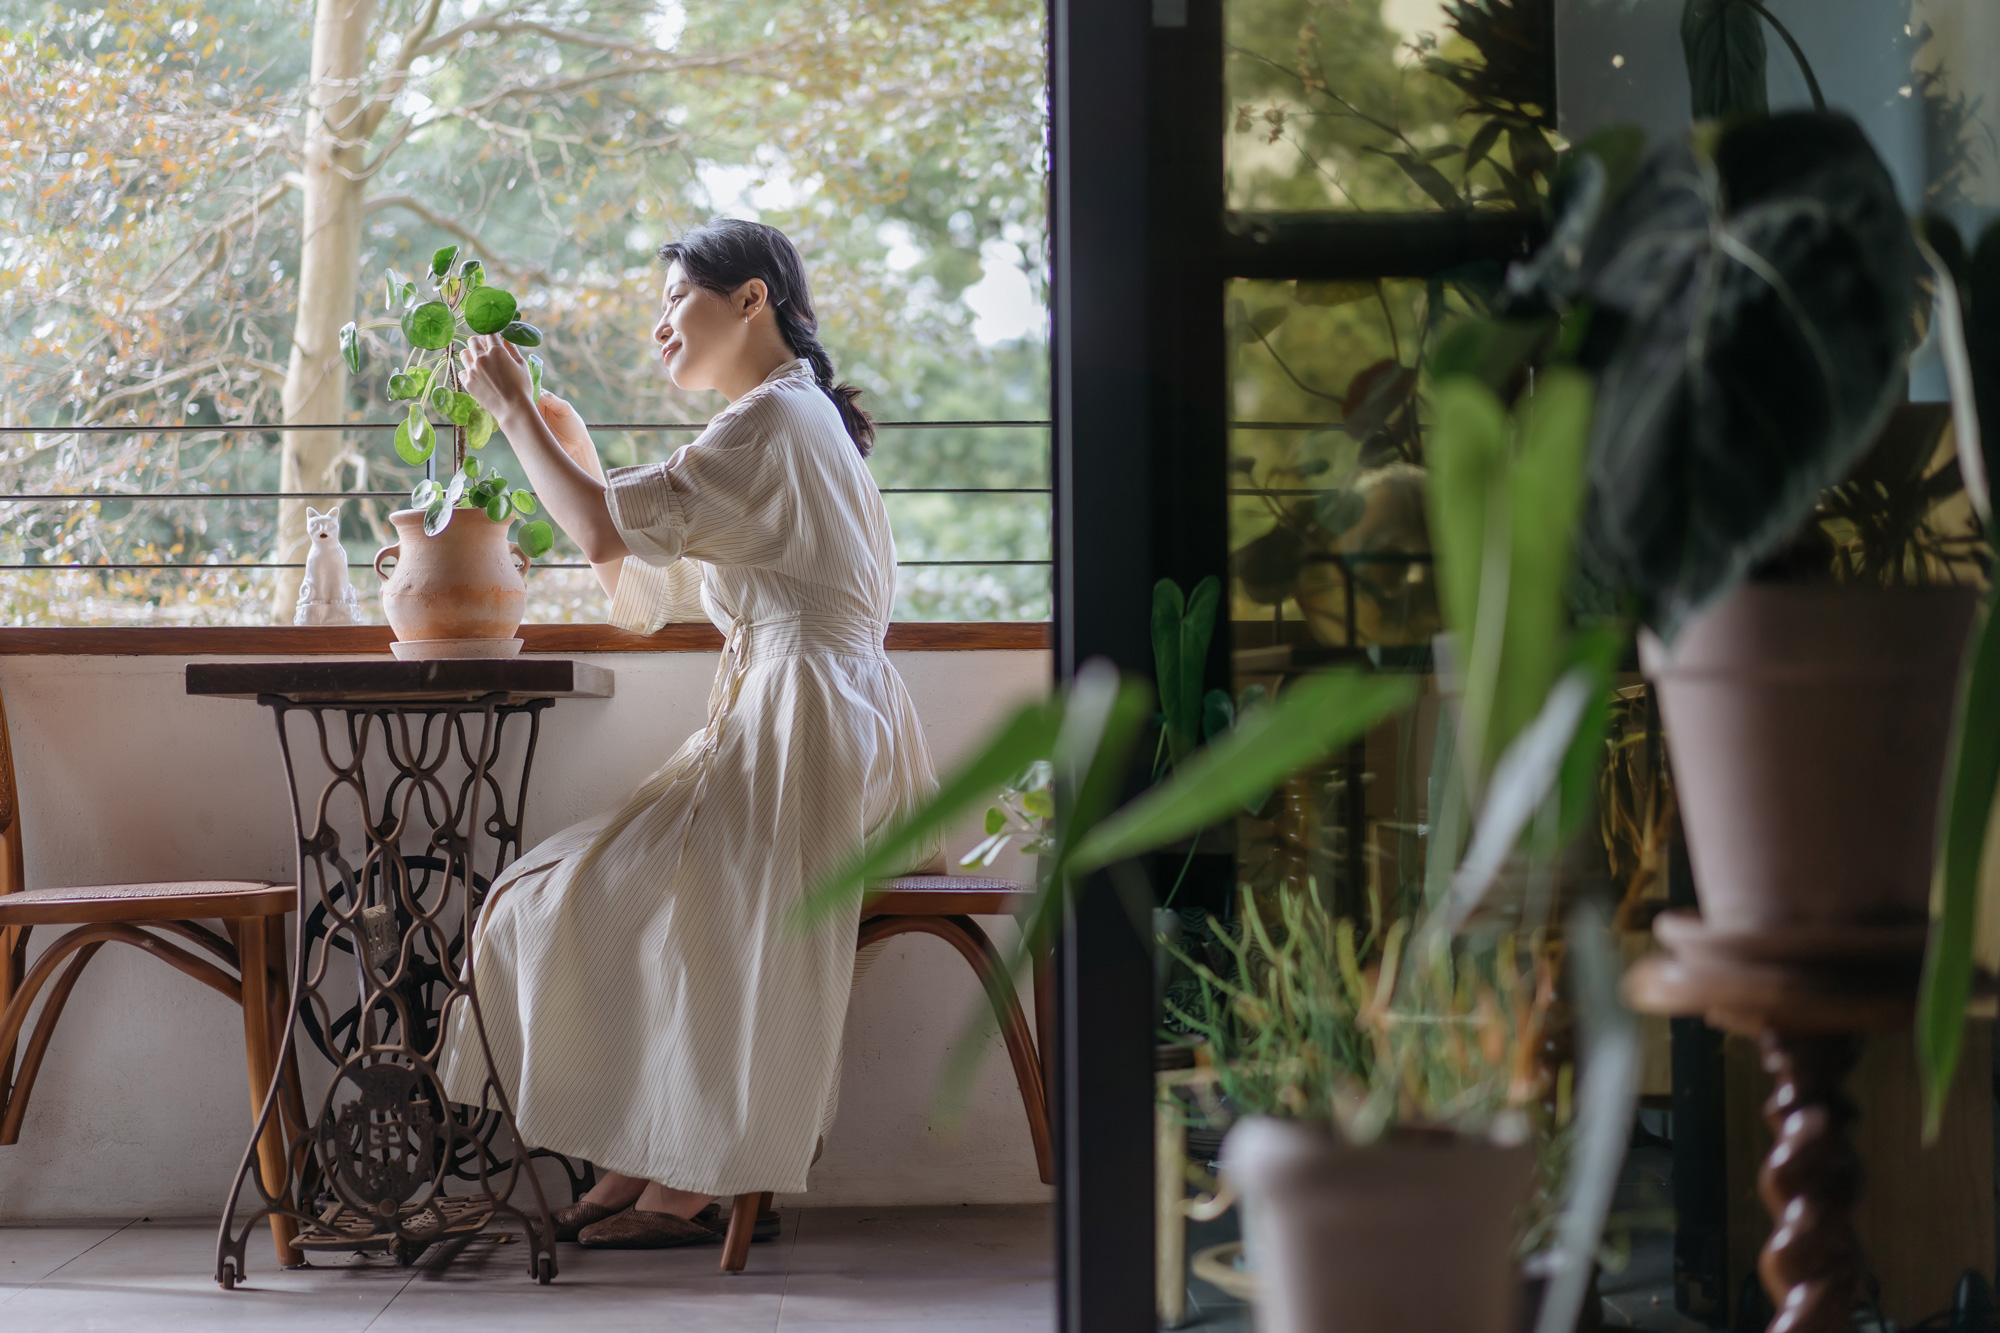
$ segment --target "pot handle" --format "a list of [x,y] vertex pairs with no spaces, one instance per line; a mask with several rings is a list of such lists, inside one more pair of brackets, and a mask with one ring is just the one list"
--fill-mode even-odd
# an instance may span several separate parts
[[518,543],[509,542],[510,553],[519,559],[519,572],[525,574],[531,567],[532,561]]
[[378,576],[386,581],[390,577],[390,573],[385,573],[382,567],[385,559],[393,558],[400,559],[400,542],[383,547],[379,550],[374,558],[373,567]]

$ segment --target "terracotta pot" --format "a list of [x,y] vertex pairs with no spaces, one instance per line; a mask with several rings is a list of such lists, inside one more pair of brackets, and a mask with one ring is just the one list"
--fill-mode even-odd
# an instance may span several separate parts
[[1664,727],[1704,925],[1720,932],[1910,924],[1926,919],[1939,799],[1962,652],[1975,609],[1975,591],[1954,587],[1877,588],[1748,583],[1683,630],[1670,648],[1648,632],[1640,637],[1641,664],[1659,690]]
[[1326,1128],[1254,1116],[1233,1126],[1224,1144],[1222,1168],[1242,1197],[1245,1251],[1256,1274],[1258,1333],[1437,1333],[1511,1333],[1516,1317],[1518,1271],[1513,1257],[1517,1212],[1530,1193],[1533,1150],[1453,1136],[1389,1141],[1365,1147],[1351,1147]]
[[[482,510],[458,509],[442,533],[428,537],[423,530],[424,511],[411,509],[391,513],[400,541],[380,549],[375,558],[375,571],[386,579],[381,596],[387,621],[400,641],[509,639],[514,636],[525,613],[526,587],[522,576],[531,563],[519,546],[507,540],[508,524],[492,522]],[[383,563],[395,559],[393,572],[384,573]]]

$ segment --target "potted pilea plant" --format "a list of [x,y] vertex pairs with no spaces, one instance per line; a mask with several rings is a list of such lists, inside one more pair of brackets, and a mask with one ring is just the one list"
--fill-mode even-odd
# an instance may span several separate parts
[[[408,406],[393,440],[397,455],[413,466],[430,465],[412,490],[410,507],[390,513],[400,539],[376,553],[375,569],[385,580],[382,593],[385,615],[396,636],[395,653],[404,658],[511,656],[521,648],[516,633],[526,608],[525,570],[554,545],[552,525],[536,518],[536,498],[475,457],[492,437],[496,421],[460,384],[458,354],[471,334],[497,334],[520,347],[539,347],[542,336],[534,326],[518,319],[517,299],[507,291],[486,284],[483,264],[448,246],[435,251],[425,278],[430,298],[420,300],[419,284],[391,268],[385,274],[387,308],[399,317],[366,326],[399,331],[408,348],[401,367],[388,377],[387,397]],[[436,463],[440,441],[432,411],[451,423],[450,473],[440,480]],[[352,372],[361,369],[360,326],[350,322],[341,332],[341,347]],[[539,394],[543,366],[540,355],[529,353],[533,389]],[[507,538],[515,517],[524,519],[516,542]]]

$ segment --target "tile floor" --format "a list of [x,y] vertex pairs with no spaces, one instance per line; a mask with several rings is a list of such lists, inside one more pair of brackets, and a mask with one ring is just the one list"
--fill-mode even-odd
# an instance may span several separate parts
[[578,1331],[672,1330],[676,1333],[857,1333],[1045,1333],[1053,1328],[1051,1216],[1046,1206],[875,1209],[787,1209],[779,1239],[753,1248],[747,1272],[728,1278],[716,1272],[717,1249],[616,1253],[559,1246],[560,1276],[547,1288],[529,1280],[520,1244],[476,1240],[451,1257],[436,1249],[409,1270],[384,1257],[330,1257],[303,1271],[276,1269],[268,1241],[251,1250],[247,1285],[227,1294],[213,1282],[215,1229],[209,1222],[136,1222],[0,1227],[0,1328],[10,1333],[65,1333],[70,1330],[195,1333],[236,1328],[281,1329],[289,1333],[399,1333],[403,1330]]

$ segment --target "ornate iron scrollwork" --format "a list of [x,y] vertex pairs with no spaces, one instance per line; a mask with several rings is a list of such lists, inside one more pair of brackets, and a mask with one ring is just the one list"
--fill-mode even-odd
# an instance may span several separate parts
[[[293,799],[301,890],[290,1016],[279,1067],[236,1179],[218,1246],[218,1281],[232,1287],[245,1271],[245,1242],[260,1220],[277,1215],[299,1223],[296,1250],[387,1250],[407,1264],[433,1243],[478,1232],[498,1218],[512,1218],[527,1233],[529,1272],[544,1283],[555,1275],[554,1238],[532,1159],[556,1155],[526,1149],[492,1070],[480,1024],[471,1024],[487,1069],[479,1106],[450,1103],[438,1076],[447,1015],[459,1004],[478,1010],[465,955],[466,934],[493,880],[520,852],[525,795],[546,699],[514,704],[494,696],[454,703],[298,704],[270,696]],[[299,1031],[335,1066],[334,1079],[314,1125],[307,1125],[290,1056]],[[315,799],[303,799],[287,718],[307,717],[327,778]],[[515,718],[527,723],[518,781],[509,793],[496,768]],[[284,1128],[283,1181],[267,1179],[276,1161],[259,1162],[256,1145],[275,1115]],[[577,1195],[595,1179],[590,1166],[557,1158]],[[233,1214],[246,1182],[261,1196],[261,1206],[239,1222]],[[474,842],[483,835],[493,851],[482,875],[473,869]],[[510,1200],[525,1185],[527,1211]]]
[[[417,1070],[393,1063],[379,1063],[344,1072],[329,1095],[318,1129],[318,1144],[331,1186],[349,1207],[374,1210],[386,1218],[395,1216],[404,1202],[432,1184],[442,1127],[423,1077]],[[334,1110],[331,1102],[343,1084],[352,1084],[355,1094]]]

